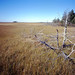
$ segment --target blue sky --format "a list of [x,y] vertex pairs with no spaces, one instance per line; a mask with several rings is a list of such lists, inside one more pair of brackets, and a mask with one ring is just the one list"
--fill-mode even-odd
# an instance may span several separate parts
[[74,9],[75,11],[75,0],[0,0],[0,22],[11,22],[15,20],[21,22],[48,22],[46,21],[50,22],[55,18],[59,18],[57,17],[61,18],[61,16],[62,16],[64,11],[66,10],[71,11],[69,10]]

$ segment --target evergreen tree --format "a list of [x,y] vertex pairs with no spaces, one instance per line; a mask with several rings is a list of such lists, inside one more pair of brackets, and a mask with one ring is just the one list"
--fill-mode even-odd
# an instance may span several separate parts
[[73,9],[69,12],[68,17],[68,22],[73,23],[74,23],[75,18],[75,14]]
[[75,14],[73,9],[68,13],[65,11],[62,18],[63,25],[64,23],[65,22],[67,17],[69,18],[67,20],[69,25],[70,23],[75,24]]
[[58,17],[56,20],[56,18],[52,21],[55,23],[59,23],[60,21],[60,19]]
[[73,24],[75,24],[75,16],[72,21]]

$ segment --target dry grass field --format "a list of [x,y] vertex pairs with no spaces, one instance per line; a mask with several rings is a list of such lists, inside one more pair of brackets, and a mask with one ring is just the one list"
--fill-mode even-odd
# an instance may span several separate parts
[[[59,33],[61,36],[59,36],[60,41],[59,42],[61,47],[62,43],[62,39],[64,38],[61,37],[63,32],[64,31],[64,27],[58,26],[54,26],[46,25],[43,23],[0,23],[0,75],[75,75],[75,64],[73,64],[67,60],[64,60],[62,56],[61,56],[56,59],[54,59],[58,56],[55,52],[44,45],[42,44],[40,44],[39,40],[38,42],[34,35],[37,35],[38,38],[42,40],[47,42],[48,43],[52,46],[57,47],[56,43],[56,39],[47,37],[45,35],[51,35],[56,36],[57,32],[56,31],[57,28],[59,31]],[[75,43],[75,27],[68,27],[68,33],[69,39]],[[66,48],[66,50],[64,50],[67,54],[70,53],[71,49],[72,48]],[[75,51],[71,56],[71,57],[75,58]],[[42,35],[43,33],[44,35]],[[41,34],[38,34],[39,33]],[[74,60],[75,62],[75,59]]]

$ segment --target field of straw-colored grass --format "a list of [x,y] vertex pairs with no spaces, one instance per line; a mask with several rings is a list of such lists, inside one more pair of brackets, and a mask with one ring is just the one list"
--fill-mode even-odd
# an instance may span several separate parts
[[[51,45],[52,46],[53,46],[57,47],[56,43],[56,39],[51,38],[44,36],[47,35],[57,36],[55,35],[57,34],[56,29],[60,30],[59,31],[59,34],[62,35],[63,35],[64,27],[58,26],[52,26],[46,25],[43,23],[0,23],[0,75],[75,75],[75,64],[73,64],[67,60],[63,60],[65,59],[61,56],[56,59],[55,59],[58,55],[52,50],[47,47],[39,42],[35,37],[36,34],[39,33],[37,37],[41,40],[45,41]],[[75,43],[75,28],[73,27],[68,27],[68,33],[69,39]],[[62,42],[63,38],[59,36],[60,40],[59,42],[61,46],[62,44]],[[70,47],[68,50],[65,50],[66,53],[70,53],[71,49]],[[75,58],[75,51],[71,56],[74,58]],[[41,35],[42,34],[43,34],[45,35]]]

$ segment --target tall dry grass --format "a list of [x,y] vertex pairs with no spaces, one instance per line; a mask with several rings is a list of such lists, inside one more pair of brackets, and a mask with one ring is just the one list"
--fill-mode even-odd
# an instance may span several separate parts
[[[29,25],[25,24],[21,25],[20,24],[13,27],[11,25],[9,29],[9,25],[7,28],[4,28],[5,26],[2,28],[0,29],[2,29],[2,33],[0,33],[0,75],[75,75],[75,65],[70,62],[67,59],[66,62],[62,56],[57,58],[58,59],[54,59],[57,57],[57,54],[52,50],[46,47],[45,46],[45,45],[39,43],[41,42],[38,42],[34,36],[35,34],[43,29],[45,30],[41,32],[45,33],[43,34],[53,35],[51,34],[56,35],[56,29],[59,29],[60,33],[60,35],[63,31],[63,27],[58,26],[60,27],[49,26],[37,25],[39,24],[35,25]],[[56,46],[55,40],[51,45],[54,46]],[[51,39],[49,39],[44,36],[43,40],[48,39],[48,41]],[[71,49],[69,51],[65,50],[66,54],[67,52],[68,54]],[[74,30],[74,28],[69,28],[69,30]],[[73,52],[72,57],[75,57],[75,55]],[[71,39],[74,43],[73,39],[75,38]],[[73,32],[72,35],[74,35]],[[62,42],[59,43],[62,44]]]

